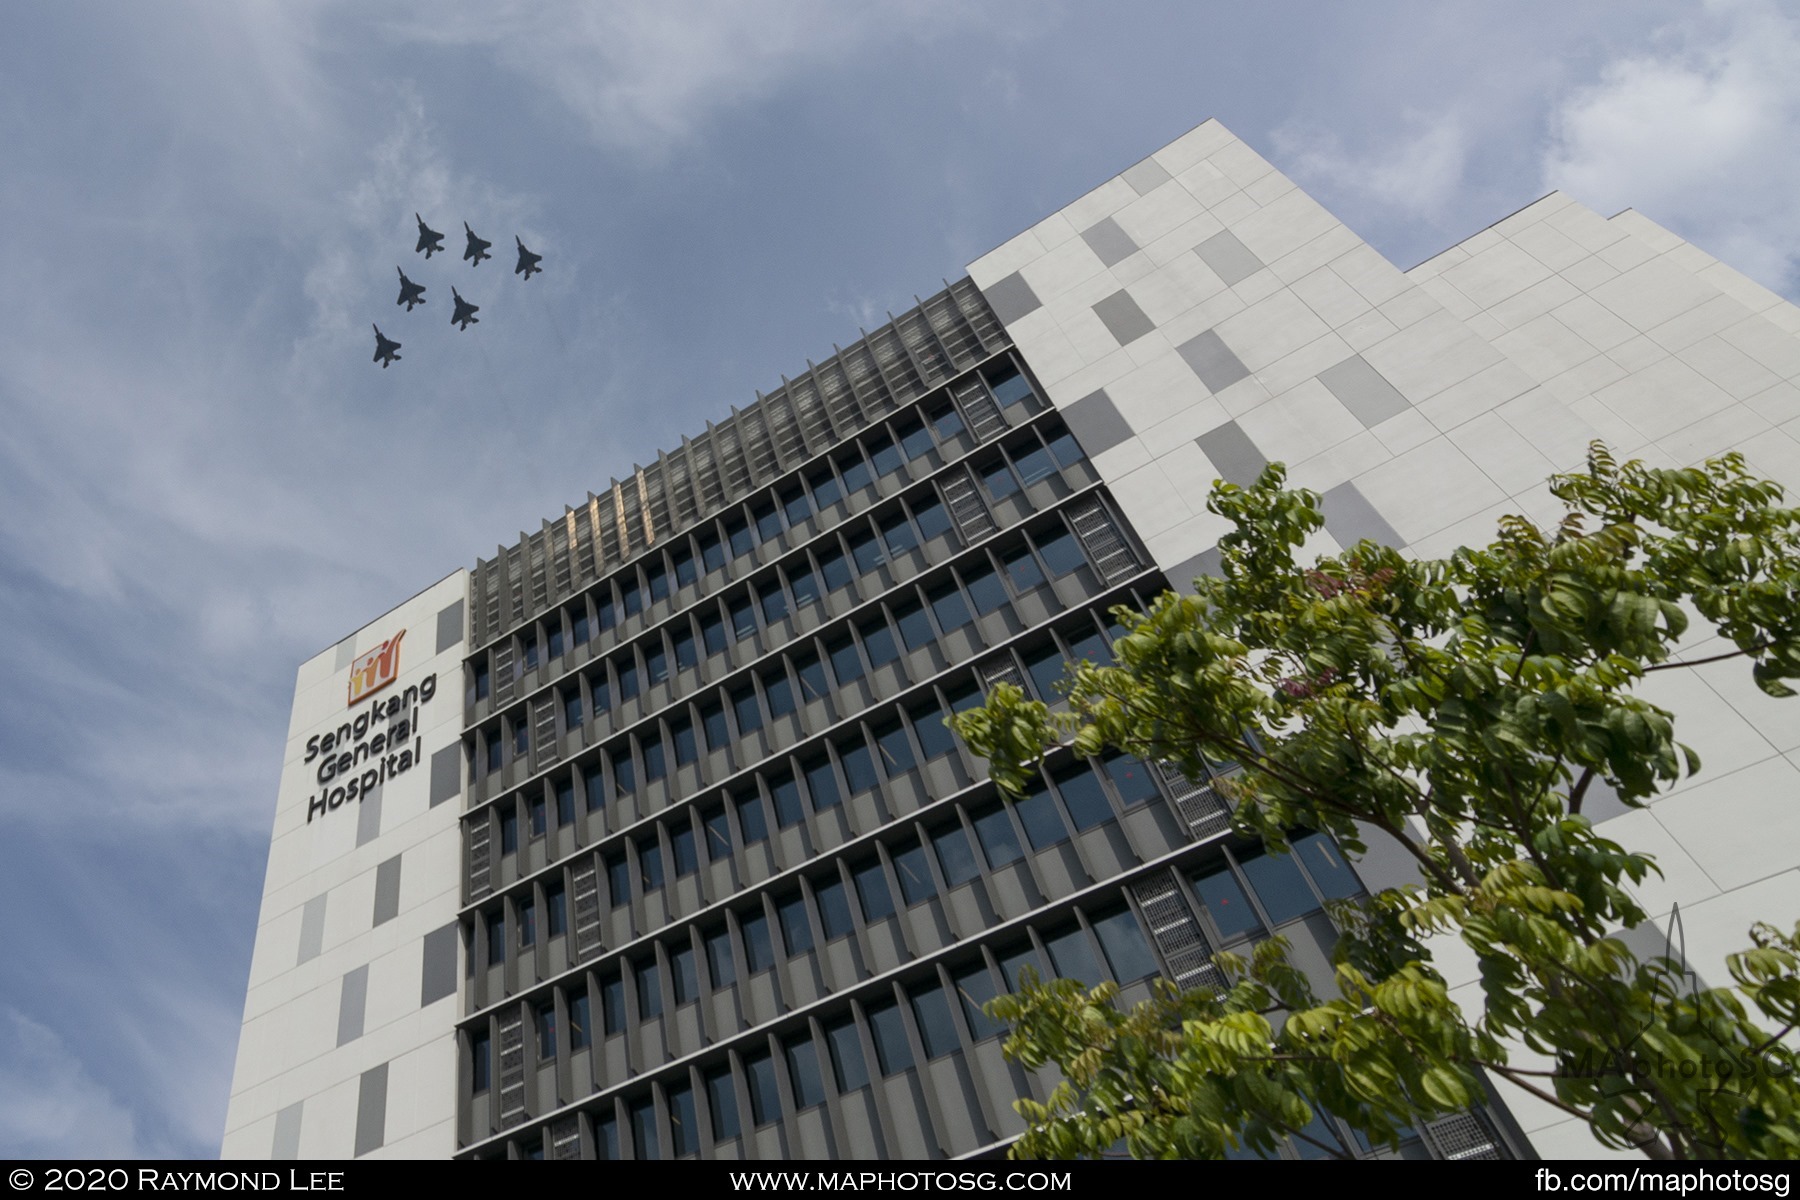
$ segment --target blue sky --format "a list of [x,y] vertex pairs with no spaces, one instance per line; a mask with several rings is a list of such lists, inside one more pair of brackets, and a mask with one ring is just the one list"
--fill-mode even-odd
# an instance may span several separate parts
[[[295,667],[351,629],[607,482],[956,276],[967,262],[1209,117],[1218,117],[1404,268],[1558,187],[1605,213],[1630,205],[1790,298],[1800,291],[1800,17],[1776,3],[1132,3],[749,0],[677,3],[59,3],[11,11],[0,67],[0,679],[0,910],[9,914],[0,971],[0,1156],[214,1155],[221,1133]],[[495,243],[496,259],[473,272],[459,261],[463,220]],[[545,256],[545,273],[523,285],[510,272],[514,234]],[[447,235],[448,258],[414,256],[414,210]],[[466,335],[447,327],[450,283],[483,309]],[[396,264],[430,287],[425,309],[397,310]],[[404,343],[402,363],[374,368],[371,320]]]

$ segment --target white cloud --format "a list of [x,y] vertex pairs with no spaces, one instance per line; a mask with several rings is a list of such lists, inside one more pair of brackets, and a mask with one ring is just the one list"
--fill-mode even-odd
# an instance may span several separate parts
[[0,1158],[52,1158],[77,1160],[144,1157],[156,1151],[140,1144],[133,1113],[111,1091],[92,1078],[74,1052],[54,1031],[9,1006],[0,1011]]
[[1617,58],[1603,65],[1597,81],[1570,94],[1553,113],[1552,137],[1541,164],[1546,183],[1605,213],[1631,206],[1770,287],[1794,294],[1800,275],[1800,20],[1765,0],[1716,0],[1690,19],[1659,31],[1656,51]]
[[1408,113],[1404,116],[1405,131],[1384,147],[1371,151],[1347,150],[1337,135],[1311,123],[1291,121],[1271,131],[1275,155],[1289,174],[1301,182],[1341,194],[1348,193],[1391,210],[1423,217],[1438,218],[1462,188],[1469,151],[1469,138],[1463,123],[1455,115]]

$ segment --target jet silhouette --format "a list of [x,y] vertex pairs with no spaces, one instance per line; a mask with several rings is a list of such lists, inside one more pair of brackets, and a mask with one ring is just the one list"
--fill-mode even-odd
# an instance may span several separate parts
[[474,314],[479,311],[479,307],[464,300],[453,286],[453,293],[455,308],[451,321],[452,325],[458,325],[460,330],[466,330],[470,323],[480,323]]
[[424,252],[428,261],[433,252],[444,250],[442,243],[443,235],[430,229],[415,212],[415,219],[418,223],[419,233],[419,238],[414,252]]
[[485,252],[490,248],[492,243],[478,238],[465,221],[465,230],[467,234],[467,244],[463,258],[466,260],[473,259],[473,265],[478,266],[479,262],[492,256]]
[[376,339],[376,349],[373,361],[380,361],[384,370],[392,362],[398,361],[401,357],[397,352],[401,347],[401,343],[387,338],[383,335],[377,326],[373,326]]
[[426,286],[412,282],[405,276],[403,270],[398,269],[401,282],[401,290],[396,303],[406,305],[406,309],[409,313],[416,304],[423,304],[427,302],[422,295],[427,290]]
[[535,273],[541,273],[541,268],[537,265],[541,260],[542,256],[528,251],[523,245],[522,241],[515,235],[515,241],[518,248],[518,262],[515,268],[515,274],[522,274],[527,281]]

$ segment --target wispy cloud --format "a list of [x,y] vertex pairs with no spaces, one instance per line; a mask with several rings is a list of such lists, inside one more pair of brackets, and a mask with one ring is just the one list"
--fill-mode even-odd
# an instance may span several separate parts
[[97,1158],[138,1158],[157,1150],[140,1142],[133,1113],[116,1094],[90,1076],[66,1042],[53,1030],[9,1006],[0,1009],[0,1151],[7,1157],[64,1159],[82,1161]]
[[1290,121],[1273,130],[1274,151],[1294,179],[1375,203],[1387,209],[1416,216],[1438,219],[1461,189],[1471,146],[1464,125],[1455,115],[1408,113],[1386,142],[1366,152],[1348,150],[1339,134],[1312,122]]
[[1800,283],[1800,107],[1800,16],[1768,0],[1715,0],[1694,16],[1660,30],[1650,51],[1622,55],[1603,64],[1597,81],[1566,96],[1553,115],[1551,140],[1541,160],[1545,182],[1604,212],[1632,206],[1771,287],[1795,295]]

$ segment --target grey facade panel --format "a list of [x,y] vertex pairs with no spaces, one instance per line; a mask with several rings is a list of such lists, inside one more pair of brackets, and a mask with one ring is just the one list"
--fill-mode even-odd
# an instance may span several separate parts
[[1150,332],[1156,327],[1126,290],[1120,290],[1094,304],[1092,309],[1123,347]]
[[1406,411],[1411,405],[1377,370],[1358,353],[1321,373],[1318,378],[1366,427],[1372,427]]
[[1177,351],[1211,393],[1216,393],[1249,376],[1249,370],[1214,330],[1207,330],[1179,346]]
[[375,839],[380,834],[383,789],[378,786],[358,797],[358,822],[356,840],[356,846],[362,846]]
[[1153,158],[1147,158],[1125,171],[1122,176],[1127,184],[1140,196],[1145,195],[1171,180],[1170,173]]
[[337,1045],[342,1046],[363,1035],[367,1000],[369,966],[365,965],[356,968],[343,976],[340,994],[340,1007],[337,1031]]
[[440,611],[437,617],[436,640],[436,652],[442,654],[462,641],[464,620],[464,601],[458,600]]
[[1082,232],[1081,237],[1107,267],[1111,267],[1139,250],[1138,245],[1109,215]]
[[398,916],[399,907],[402,856],[397,855],[380,863],[377,869],[372,925],[376,927]]
[[453,922],[427,934],[422,942],[421,1006],[427,1006],[456,992],[457,984],[457,956],[459,923]]
[[297,1101],[280,1110],[276,1117],[271,1150],[271,1160],[293,1160],[299,1158],[299,1146],[303,1101]]
[[1194,580],[1202,576],[1220,576],[1220,553],[1216,545],[1169,569],[1166,573],[1172,588],[1183,593],[1191,591]]
[[433,807],[459,795],[462,788],[462,751],[460,745],[453,744],[433,753],[430,766],[429,806]]
[[1133,431],[1103,388],[1071,404],[1064,412],[1064,420],[1085,452],[1091,456],[1101,454],[1133,436]]
[[1352,482],[1346,482],[1323,493],[1322,504],[1327,530],[1345,549],[1365,539],[1396,548],[1404,547],[1404,541]]
[[1229,230],[1224,230],[1196,246],[1195,253],[1229,286],[1235,284],[1264,268],[1265,264]]
[[360,1156],[380,1147],[385,1143],[385,1116],[388,1082],[388,1064],[384,1063],[362,1073],[359,1083],[358,1104],[353,1155]]
[[983,294],[994,313],[1003,324],[1013,322],[1042,306],[1031,286],[1016,272],[997,281],[989,287],[983,290]]
[[1268,461],[1234,419],[1196,438],[1198,445],[1223,479],[1241,487],[1248,487],[1254,483]]
[[334,670],[340,671],[348,668],[354,661],[356,654],[354,637],[343,639],[336,647]]
[[328,893],[323,893],[306,902],[303,908],[296,964],[303,963],[319,955],[322,951],[327,899]]

